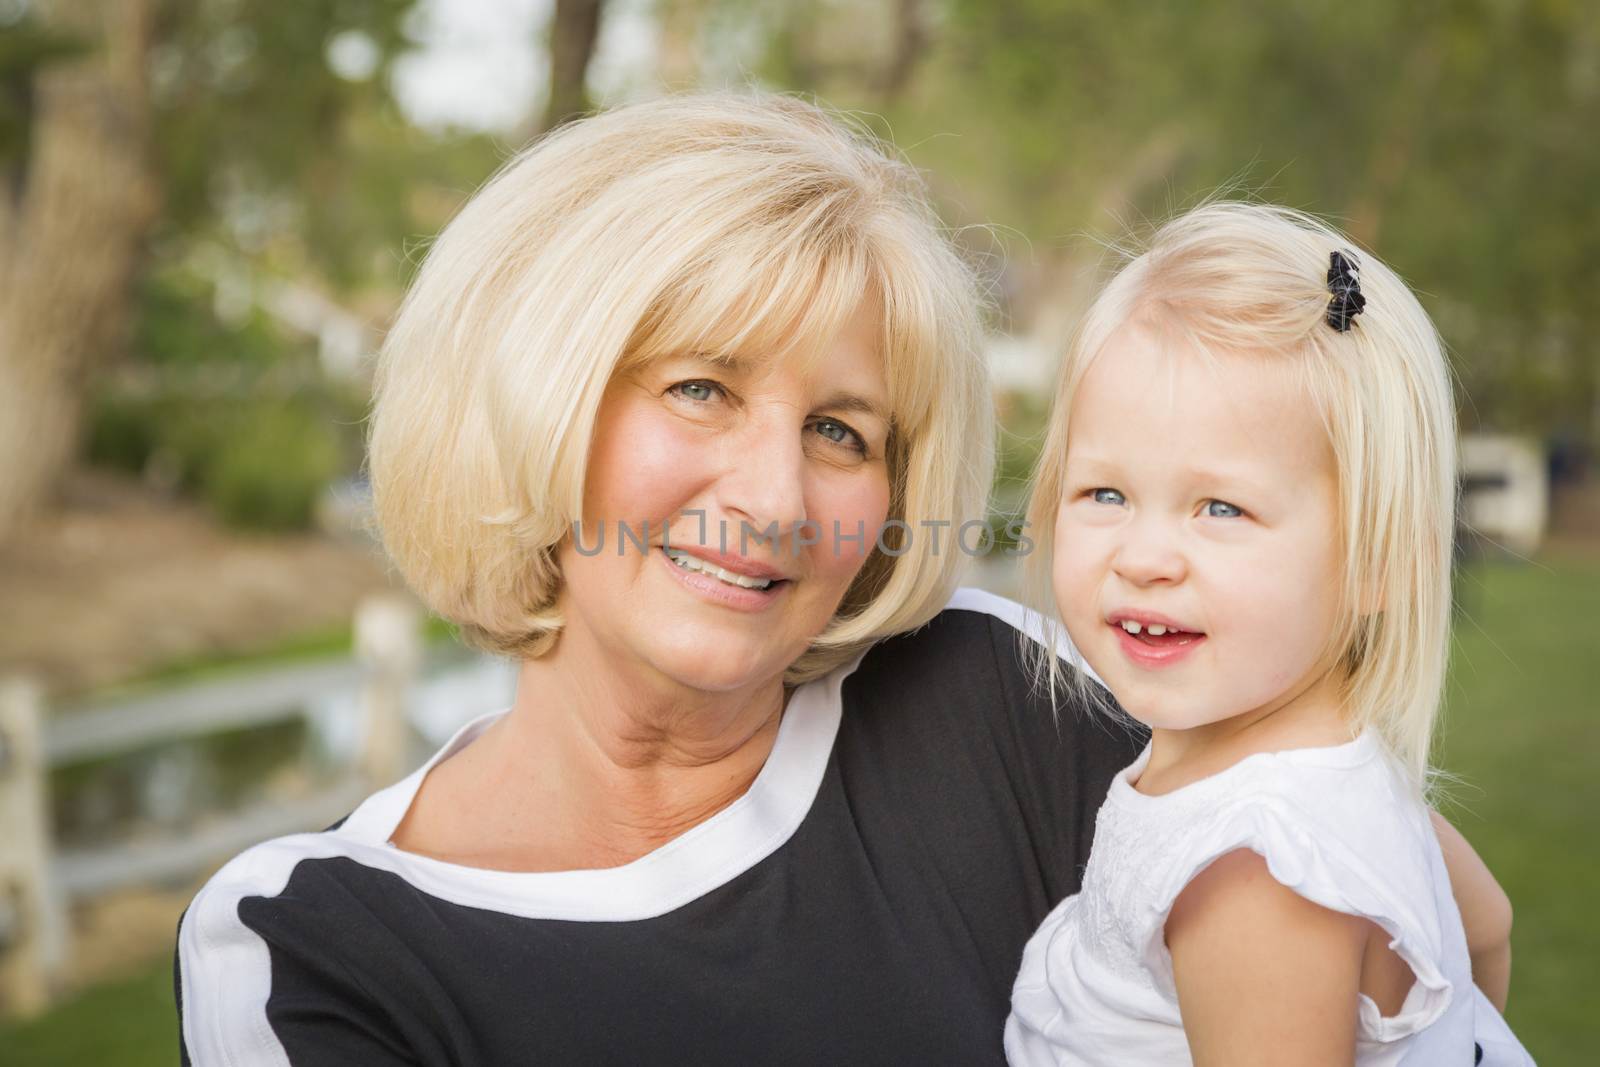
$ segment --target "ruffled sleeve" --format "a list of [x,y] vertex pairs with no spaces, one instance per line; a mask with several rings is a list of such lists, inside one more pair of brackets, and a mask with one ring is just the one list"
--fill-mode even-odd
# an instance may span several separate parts
[[1273,878],[1299,895],[1330,910],[1367,918],[1389,934],[1391,948],[1409,965],[1415,979],[1398,1013],[1385,1018],[1371,999],[1362,995],[1359,1008],[1359,1040],[1383,1043],[1397,1041],[1430,1026],[1447,1010],[1454,991],[1444,972],[1444,935],[1424,851],[1418,848],[1411,820],[1369,821],[1341,809],[1342,827],[1325,811],[1309,810],[1294,797],[1270,788],[1254,788],[1230,795],[1220,806],[1197,816],[1157,872],[1137,943],[1143,945],[1143,963],[1163,994],[1177,1002],[1171,960],[1164,939],[1165,922],[1181,890],[1212,862],[1235,850],[1248,849],[1262,856]]

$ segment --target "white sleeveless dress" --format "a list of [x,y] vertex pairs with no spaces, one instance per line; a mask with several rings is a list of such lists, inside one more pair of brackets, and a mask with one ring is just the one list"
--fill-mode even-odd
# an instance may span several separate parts
[[1404,1064],[1471,1066],[1476,1059],[1487,1067],[1533,1063],[1492,1005],[1473,985],[1462,924],[1428,814],[1374,733],[1339,746],[1253,755],[1218,774],[1161,796],[1145,796],[1132,787],[1149,761],[1149,749],[1115,778],[1097,820],[1095,838],[1080,893],[1065,900],[1048,915],[1025,949],[1005,1033],[1005,1053],[1014,1065],[1191,1064],[1164,935],[1165,920],[1183,887],[1217,857],[1244,847],[1259,853],[1276,880],[1320,906],[1370,919],[1390,934],[1391,944],[1416,977],[1397,1014],[1385,1017],[1370,998],[1360,995],[1356,1063],[1362,1067]]

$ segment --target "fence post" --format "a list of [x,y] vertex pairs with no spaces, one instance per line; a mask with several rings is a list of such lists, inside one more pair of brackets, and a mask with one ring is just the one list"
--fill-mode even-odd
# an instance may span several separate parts
[[410,730],[405,710],[405,695],[420,670],[421,652],[420,613],[410,600],[394,595],[371,596],[359,604],[354,625],[356,652],[364,667],[361,700],[364,733],[359,766],[369,788],[376,789],[392,784],[410,769],[407,765]]
[[0,678],[0,1008],[23,1018],[36,1014],[47,1008],[52,990],[64,967],[69,933],[66,903],[56,894],[51,873],[52,844],[48,792],[48,770],[44,754],[42,696],[39,686],[28,679]]

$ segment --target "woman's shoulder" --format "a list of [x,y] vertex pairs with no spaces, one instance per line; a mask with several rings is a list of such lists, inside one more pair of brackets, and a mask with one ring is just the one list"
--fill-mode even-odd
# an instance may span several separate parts
[[[1089,817],[1098,805],[1111,774],[1130,763],[1143,743],[1143,732],[1108,701],[1090,699],[1088,687],[1065,686],[1052,693],[1033,654],[1041,651],[1048,630],[1036,612],[992,593],[966,588],[958,590],[942,610],[920,629],[885,640],[867,651],[842,684],[843,728],[847,733],[873,732],[892,744],[921,737],[930,753],[930,761],[945,766],[954,747],[996,752],[1013,774],[1037,780],[1039,793],[1060,797],[1081,786],[1083,797],[1073,801],[1075,811],[1086,805]],[[1066,671],[1074,669],[1063,654]]]
[[334,827],[322,832],[295,834],[262,842],[239,854],[210,878],[193,899],[179,922],[175,968],[183,1049],[196,1062],[255,1061],[256,1057],[271,1056],[279,1046],[265,1022],[264,1009],[281,976],[293,970],[320,969],[330,973],[350,973],[351,959],[332,960],[337,945],[349,942],[345,931],[364,914],[374,914],[360,902],[376,896],[376,887],[369,886],[371,869],[351,860],[364,846]]
[[[1028,653],[1042,649],[1050,639],[1048,623],[1038,612],[1012,600],[977,588],[963,587],[956,590],[943,608],[919,628],[884,640],[865,652],[858,671],[890,672],[907,677],[980,676],[990,684],[1026,689],[1035,688],[1034,665]],[[1075,657],[1063,636],[1055,650],[1057,655],[1070,663]]]
[[179,926],[179,946],[181,959],[229,951],[235,943],[253,944],[262,938],[256,910],[265,904],[277,912],[300,914],[311,919],[330,916],[342,900],[351,902],[372,866],[363,859],[370,846],[343,831],[343,820],[324,831],[293,834],[258,843],[233,858],[213,875],[194,897]]

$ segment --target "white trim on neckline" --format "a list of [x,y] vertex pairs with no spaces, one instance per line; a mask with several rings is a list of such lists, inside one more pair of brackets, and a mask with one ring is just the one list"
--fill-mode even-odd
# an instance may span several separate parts
[[1108,799],[1122,807],[1138,810],[1158,807],[1164,804],[1182,804],[1232,786],[1237,778],[1258,767],[1270,765],[1274,762],[1338,768],[1354,767],[1379,755],[1384,750],[1376,731],[1369,729],[1350,740],[1331,745],[1308,746],[1251,753],[1217,772],[1161,794],[1141,793],[1133,783],[1144,772],[1152,753],[1152,746],[1148,742],[1133,763],[1113,776],[1108,792]]
[[403,851],[388,843],[431,768],[469,743],[505,712],[496,712],[468,723],[416,773],[365,800],[339,829],[322,836],[340,839],[331,852],[345,854],[364,865],[393,871],[422,892],[450,901],[527,917],[587,921],[635,921],[665,914],[715,889],[765,859],[789,839],[810,811],[830,757],[842,713],[841,686],[861,661],[860,657],[795,690],[783,715],[771,753],[747,792],[711,818],[636,860],[614,868],[542,872],[512,872],[469,867]]

